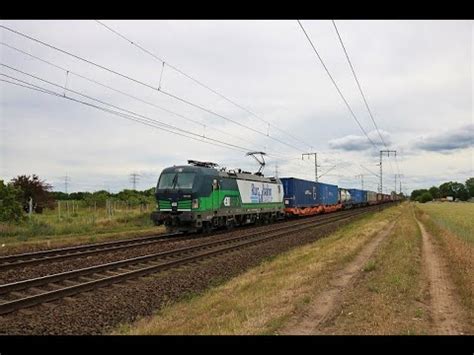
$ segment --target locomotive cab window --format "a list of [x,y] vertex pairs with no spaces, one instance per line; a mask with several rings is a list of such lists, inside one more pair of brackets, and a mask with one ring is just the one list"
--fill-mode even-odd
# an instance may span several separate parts
[[180,173],[163,173],[160,178],[158,185],[158,189],[191,189],[193,186],[194,180],[196,173],[182,172]]

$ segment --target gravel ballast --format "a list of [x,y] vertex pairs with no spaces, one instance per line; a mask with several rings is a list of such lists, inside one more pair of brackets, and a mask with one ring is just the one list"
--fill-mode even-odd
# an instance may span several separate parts
[[[274,240],[221,255],[175,269],[92,291],[44,305],[34,307],[9,314],[0,317],[0,334],[19,335],[33,334],[37,335],[56,334],[108,334],[120,324],[129,323],[143,316],[148,316],[165,305],[188,295],[202,292],[212,284],[225,281],[260,263],[267,258],[325,236],[349,222],[336,222],[317,228],[292,233]],[[143,255],[150,252],[149,247],[143,247],[143,250],[128,251],[126,255],[118,256],[116,252],[108,256],[104,254],[98,255],[101,264],[108,257],[110,261],[123,257]],[[70,262],[36,266],[35,273],[41,273],[41,267],[47,268],[49,273],[76,267]],[[191,240],[181,241],[159,246],[159,251],[175,248],[177,243],[201,243],[203,238]],[[231,234],[248,233],[247,229],[205,238],[212,240],[227,237]],[[269,225],[260,228],[271,231],[273,226]],[[94,260],[89,260],[87,265],[93,265]],[[31,278],[25,272],[22,276]]]

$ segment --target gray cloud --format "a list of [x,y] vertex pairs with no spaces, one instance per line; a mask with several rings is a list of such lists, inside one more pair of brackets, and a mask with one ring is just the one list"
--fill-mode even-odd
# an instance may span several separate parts
[[[367,150],[373,148],[372,144],[365,135],[348,135],[343,137],[334,139],[328,142],[330,148],[337,150],[350,151],[362,151]],[[375,130],[368,133],[369,138],[376,144],[382,144],[378,134]],[[380,129],[380,134],[387,145],[391,145],[391,138],[389,133]]]
[[[269,135],[299,147],[294,149],[141,86],[35,44],[6,31],[0,31],[2,41],[93,79],[200,122],[196,124],[100,87],[70,74],[67,87],[177,127],[254,150],[272,151],[289,158],[277,161],[282,174],[312,179],[314,166],[311,160],[301,160],[301,151],[318,151],[322,172],[341,161],[352,161],[354,165],[340,164],[323,178],[329,183],[338,183],[338,175],[344,175],[356,185],[360,182],[352,176],[365,172],[359,168],[359,164],[376,170],[377,152],[363,136],[338,95],[295,21],[104,21],[134,41],[277,126],[280,130],[270,128]],[[338,21],[338,26],[379,127],[390,133],[386,138],[397,151],[400,167],[408,181],[410,174],[426,174],[426,181],[439,170],[440,164],[466,170],[471,162],[466,150],[452,150],[450,155],[443,155],[412,144],[429,127],[444,127],[447,117],[454,117],[452,123],[459,126],[472,120],[472,21],[377,21]],[[242,153],[187,139],[61,99],[0,83],[0,177],[8,180],[15,175],[35,173],[62,188],[60,177],[67,173],[71,178],[70,190],[109,188],[113,190],[130,187],[129,175],[133,170],[141,173],[140,188],[154,186],[162,168],[175,164],[185,164],[187,159],[210,160],[226,166],[255,170],[255,163]],[[93,21],[16,21],[4,20],[3,24],[155,86],[159,83],[161,64],[115,36]],[[303,21],[326,64],[364,127],[369,130],[372,125],[339,44],[331,21]],[[166,67],[161,88],[260,131],[267,132],[266,124]],[[65,81],[65,73],[0,45],[0,56],[3,63],[63,85]],[[4,68],[5,73],[41,85],[49,86]],[[276,158],[268,157],[265,173],[272,174]],[[309,147],[289,137],[287,132],[309,143]],[[388,159],[387,181],[392,180],[390,163]],[[377,132],[370,132],[374,142],[379,143]]]
[[446,132],[426,135],[421,137],[419,141],[414,144],[415,147],[423,150],[437,152],[445,153],[474,146],[474,124],[469,124],[464,126],[450,130]]

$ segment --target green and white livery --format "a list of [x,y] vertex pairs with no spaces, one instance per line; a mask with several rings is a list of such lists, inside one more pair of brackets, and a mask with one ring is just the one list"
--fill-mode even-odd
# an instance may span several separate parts
[[241,171],[217,169],[216,164],[190,161],[190,165],[169,167],[163,170],[158,181],[156,192],[156,197],[158,206],[156,211],[152,213],[151,219],[158,225],[165,224],[169,230],[188,231],[206,231],[220,227],[230,228],[234,226],[260,222],[267,223],[283,218],[284,214],[283,194],[284,196],[283,185],[279,179]]

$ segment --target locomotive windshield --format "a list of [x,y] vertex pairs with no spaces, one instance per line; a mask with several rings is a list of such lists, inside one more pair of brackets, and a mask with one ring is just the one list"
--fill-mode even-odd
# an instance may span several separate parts
[[158,189],[192,189],[194,180],[195,176],[195,173],[185,172],[176,173],[163,173],[160,178],[158,185]]

